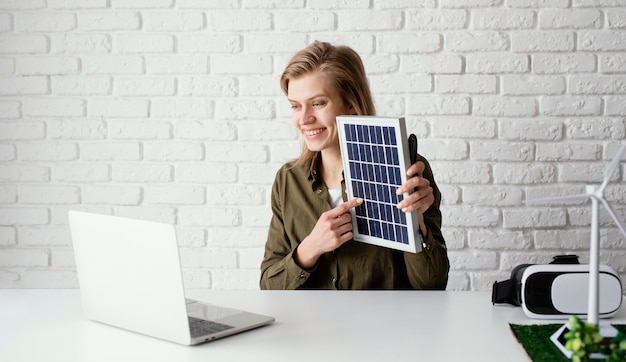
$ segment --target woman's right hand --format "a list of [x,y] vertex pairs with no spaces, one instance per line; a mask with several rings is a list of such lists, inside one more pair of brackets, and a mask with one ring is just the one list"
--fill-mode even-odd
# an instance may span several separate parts
[[345,243],[353,238],[351,218],[349,210],[363,203],[363,199],[359,198],[355,198],[344,203],[330,210],[323,213],[320,217],[311,233],[301,242],[296,251],[295,255],[296,263],[304,269],[309,269],[313,268],[320,256],[325,253],[333,251]]

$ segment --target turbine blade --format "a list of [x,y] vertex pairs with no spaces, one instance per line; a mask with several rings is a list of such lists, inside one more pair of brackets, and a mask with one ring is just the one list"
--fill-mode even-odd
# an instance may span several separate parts
[[581,194],[577,195],[573,195],[552,197],[534,199],[526,199],[526,205],[554,204],[576,203],[584,201],[591,197],[590,195],[586,194]]
[[600,198],[601,202],[602,202],[606,209],[613,219],[615,223],[618,227],[626,239],[626,227],[622,221],[619,218],[616,211],[615,210],[604,198]]
[[599,190],[602,192],[605,188],[619,165],[623,156],[626,151],[626,142],[617,153],[611,162],[607,167],[605,171],[604,178],[603,182]]

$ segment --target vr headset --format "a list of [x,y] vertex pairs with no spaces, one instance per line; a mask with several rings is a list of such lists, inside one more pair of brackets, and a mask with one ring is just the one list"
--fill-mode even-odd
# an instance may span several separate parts
[[[492,303],[506,303],[522,307],[527,317],[539,319],[566,319],[570,315],[583,316],[587,315],[588,301],[589,265],[580,264],[576,255],[560,255],[554,257],[552,262],[546,265],[523,264],[514,268],[509,280],[494,283],[492,293]],[[609,318],[616,314],[622,303],[622,283],[617,273],[611,268],[605,265],[600,265],[599,274],[599,318]]]

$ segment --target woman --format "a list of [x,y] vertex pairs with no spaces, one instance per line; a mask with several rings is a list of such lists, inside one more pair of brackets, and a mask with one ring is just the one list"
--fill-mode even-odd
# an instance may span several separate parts
[[364,201],[360,199],[344,200],[345,188],[336,121],[337,115],[375,115],[375,109],[362,62],[357,53],[348,47],[316,42],[294,55],[281,77],[281,87],[291,105],[293,121],[303,140],[303,149],[299,158],[284,165],[277,173],[272,191],[272,217],[261,268],[260,287],[267,289],[446,289],[449,265],[445,243],[441,233],[440,193],[435,184],[430,166],[424,158],[418,155],[418,161],[407,169],[408,181],[399,188],[398,194],[417,189],[397,206],[404,212],[417,212],[421,231],[425,241],[425,248],[419,253],[402,252],[352,240],[352,225],[349,210]]

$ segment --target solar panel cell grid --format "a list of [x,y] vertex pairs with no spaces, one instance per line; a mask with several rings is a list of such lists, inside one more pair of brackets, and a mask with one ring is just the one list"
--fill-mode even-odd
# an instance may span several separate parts
[[378,118],[358,117],[338,117],[339,129],[344,165],[347,175],[347,188],[352,197],[364,198],[364,203],[353,210],[353,225],[355,229],[355,239],[402,250],[417,251],[414,238],[410,237],[415,234],[413,230],[416,218],[407,218],[407,215],[396,207],[403,197],[396,194],[396,190],[403,183],[404,153],[402,142],[397,142],[403,131],[403,119],[391,119],[393,122],[385,122]]

